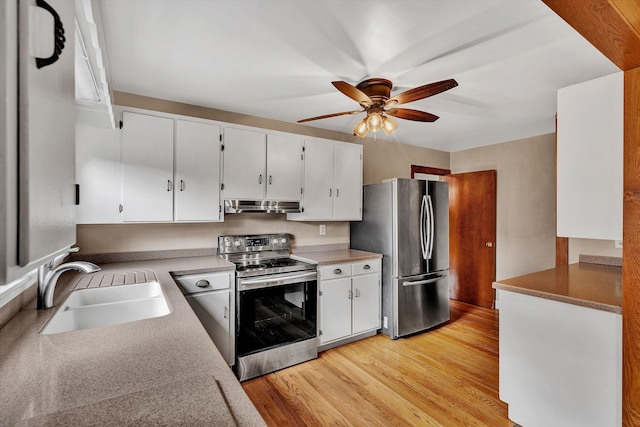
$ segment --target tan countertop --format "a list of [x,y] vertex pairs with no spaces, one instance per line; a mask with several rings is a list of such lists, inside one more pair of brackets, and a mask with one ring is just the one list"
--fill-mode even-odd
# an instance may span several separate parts
[[86,287],[86,276],[79,273],[66,273],[61,279],[55,292],[54,309],[36,310],[34,305],[22,310],[0,330],[0,425],[217,425],[264,426],[264,422],[172,279],[169,272],[188,273],[233,270],[234,265],[215,256],[101,264],[102,271],[94,274],[113,274],[136,271],[153,272],[161,285],[172,312],[166,316],[110,326],[42,336],[39,331],[76,285]]
[[621,267],[605,265],[582,263],[576,263],[513,278],[493,282],[493,289],[505,290],[605,311],[622,314],[622,271]]
[[351,249],[338,249],[336,250],[326,250],[303,252],[298,252],[291,254],[291,257],[299,260],[321,265],[354,262],[371,259],[382,258],[382,254],[373,253],[369,252]]

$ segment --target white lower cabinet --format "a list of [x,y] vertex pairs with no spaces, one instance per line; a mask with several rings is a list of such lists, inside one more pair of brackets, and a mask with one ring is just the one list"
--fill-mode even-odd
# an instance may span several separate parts
[[185,295],[186,299],[229,366],[235,364],[235,299],[234,274],[227,272],[221,273],[208,273],[179,276],[174,279]]
[[320,282],[319,287],[319,346],[334,343],[344,339],[349,339],[361,334],[378,330],[381,326],[381,317],[380,313],[381,303],[381,290],[380,259],[374,259],[355,263],[336,264],[319,267]]

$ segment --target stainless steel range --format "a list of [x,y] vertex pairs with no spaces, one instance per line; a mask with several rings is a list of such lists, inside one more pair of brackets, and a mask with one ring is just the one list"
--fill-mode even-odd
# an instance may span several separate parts
[[218,243],[218,254],[236,265],[236,376],[242,381],[317,357],[316,326],[317,300],[317,274],[315,265],[290,258],[289,253],[291,235],[287,234],[262,234],[264,235],[220,236]]

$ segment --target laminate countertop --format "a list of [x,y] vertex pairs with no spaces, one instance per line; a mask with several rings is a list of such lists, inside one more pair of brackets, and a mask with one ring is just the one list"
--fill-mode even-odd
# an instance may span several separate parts
[[323,265],[354,262],[372,259],[382,258],[382,254],[374,253],[352,249],[338,249],[336,250],[324,250],[304,252],[296,252],[290,255],[291,257],[299,260],[308,262],[319,265]]
[[[170,425],[265,426],[264,421],[204,329],[171,276],[171,272],[179,274],[234,270],[234,265],[215,256],[196,257],[101,264],[102,270],[90,276],[79,273],[64,273],[56,289],[53,309],[36,310],[34,305],[23,309],[0,330],[0,425]],[[166,316],[109,326],[47,335],[39,334],[42,328],[74,288],[92,286],[100,275],[108,281],[129,280],[137,282],[157,277],[172,312]]]
[[493,282],[493,288],[562,302],[620,314],[622,313],[622,268],[617,266],[582,263],[575,263],[513,278]]

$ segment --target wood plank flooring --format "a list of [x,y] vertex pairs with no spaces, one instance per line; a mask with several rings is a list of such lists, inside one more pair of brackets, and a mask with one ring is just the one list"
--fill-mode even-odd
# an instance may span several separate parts
[[320,353],[317,359],[241,383],[244,389],[269,426],[405,426],[409,425],[430,426],[515,426],[507,417],[507,406],[498,399],[498,311],[451,300],[451,320],[439,328],[406,338],[392,340],[382,334]]

